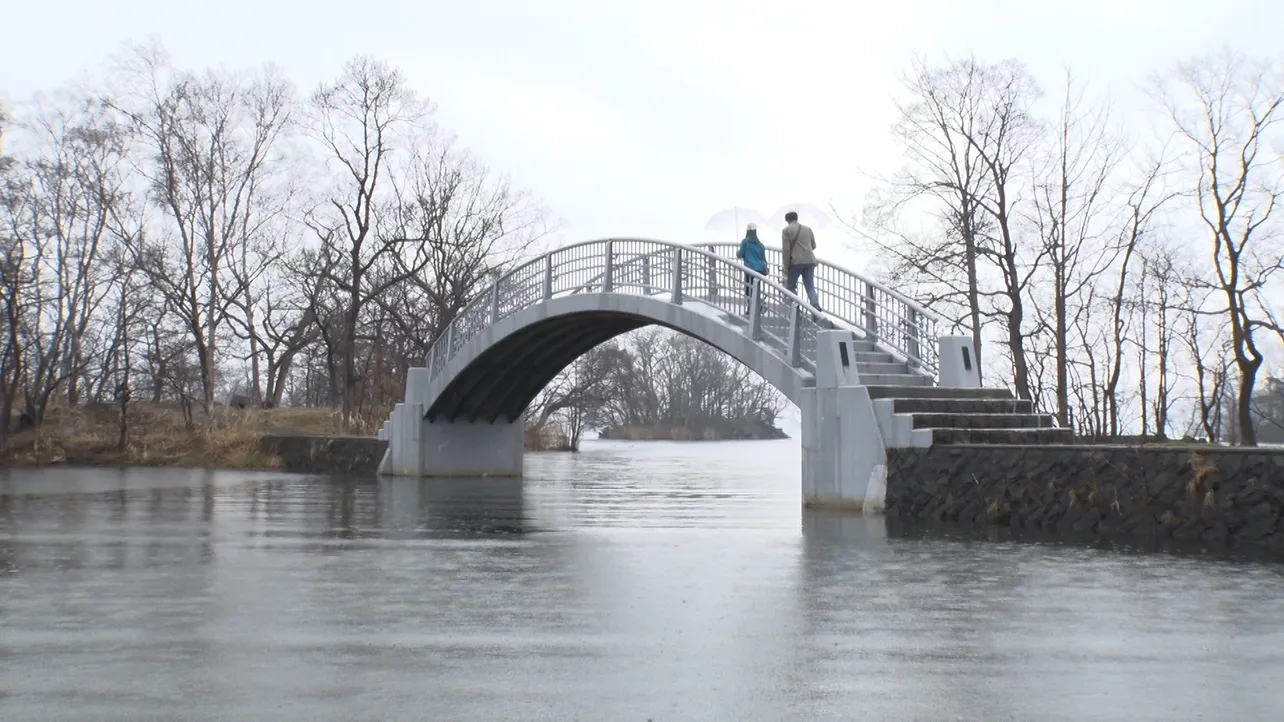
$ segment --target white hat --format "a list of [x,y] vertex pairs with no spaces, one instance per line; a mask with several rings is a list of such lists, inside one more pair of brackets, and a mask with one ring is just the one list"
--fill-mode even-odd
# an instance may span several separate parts
[[751,222],[747,225],[747,230],[751,231],[756,230],[756,224]]

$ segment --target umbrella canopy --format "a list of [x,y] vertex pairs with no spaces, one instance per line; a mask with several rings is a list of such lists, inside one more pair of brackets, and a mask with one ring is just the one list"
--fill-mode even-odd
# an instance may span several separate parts
[[740,238],[749,223],[754,223],[761,227],[767,222],[758,211],[752,209],[739,207],[733,207],[718,212],[709,218],[705,228],[709,231],[728,231]]
[[797,203],[783,206],[770,216],[774,223],[783,225],[785,214],[790,211],[794,211],[798,213],[800,223],[816,229],[822,229],[833,221],[826,212],[814,204],[806,203]]

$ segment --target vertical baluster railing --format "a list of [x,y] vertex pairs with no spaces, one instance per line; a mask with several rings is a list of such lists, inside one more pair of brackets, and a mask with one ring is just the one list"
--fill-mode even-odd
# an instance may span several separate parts
[[643,294],[649,296],[652,292],[653,285],[652,282],[651,261],[649,252],[642,259]]

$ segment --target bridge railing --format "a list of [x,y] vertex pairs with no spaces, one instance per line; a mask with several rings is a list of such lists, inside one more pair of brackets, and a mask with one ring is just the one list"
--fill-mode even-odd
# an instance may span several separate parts
[[[938,370],[938,356],[937,340],[945,323],[939,316],[912,299],[872,279],[834,264],[818,260],[814,276],[815,284],[821,307],[825,313],[860,331],[867,339],[876,341],[914,366],[935,374]],[[767,260],[771,274],[779,274],[781,285],[785,285],[787,270],[783,264],[783,255],[780,248],[766,247]],[[735,258],[739,243],[714,243],[701,246],[717,255]],[[806,293],[799,280],[797,293],[803,297]]]
[[[794,366],[814,371],[816,336],[822,325],[810,311],[801,288],[797,294],[788,291],[777,271],[764,277],[747,269],[735,258],[736,244],[688,245],[644,239],[613,239],[583,242],[560,248],[517,266],[500,277],[459,314],[430,351],[428,362],[432,376],[446,365],[462,347],[496,321],[551,298],[580,293],[611,292],[663,297],[675,303],[697,301],[744,322],[748,334],[780,350]],[[936,350],[938,317],[896,292],[832,264],[818,264],[816,282],[823,312],[854,328],[933,376],[937,370]],[[780,269],[780,249],[768,249],[768,264]],[[758,282],[747,288],[746,275]]]
[[[937,339],[945,324],[939,316],[912,299],[878,282],[837,265],[819,261],[814,275],[817,294],[824,313],[863,334],[865,338],[876,342],[914,367],[934,375],[938,372]],[[706,293],[719,294],[743,285],[738,278],[723,278],[725,270],[709,276],[712,259],[706,259],[706,277],[695,274],[689,279]],[[768,276],[784,287],[786,280],[781,249],[768,247],[766,251],[769,268]],[[692,246],[735,262],[739,243],[715,243]],[[593,275],[585,284],[585,290],[596,287],[602,278]],[[805,290],[798,287],[798,295],[803,298]],[[631,263],[648,263],[644,258]],[[631,261],[621,260],[617,267]]]

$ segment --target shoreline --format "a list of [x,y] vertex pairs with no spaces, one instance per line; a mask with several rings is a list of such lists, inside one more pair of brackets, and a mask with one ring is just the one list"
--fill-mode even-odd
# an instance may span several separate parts
[[[126,446],[120,449],[120,407],[95,405],[51,409],[41,426],[11,433],[0,452],[0,469],[31,469],[69,467],[110,469],[143,468],[207,469],[249,471],[297,471],[307,473],[374,473],[387,445],[373,434],[383,417],[379,413],[345,426],[332,408],[283,408],[273,409],[216,407],[209,418],[196,418],[188,423],[177,405],[139,404],[128,408]],[[585,439],[620,442],[693,442],[788,439],[782,430],[770,437],[727,438],[707,432],[668,427],[629,427],[627,436]],[[525,452],[574,453],[567,440],[531,431],[526,436]],[[729,428],[741,429],[747,425],[729,423]]]

